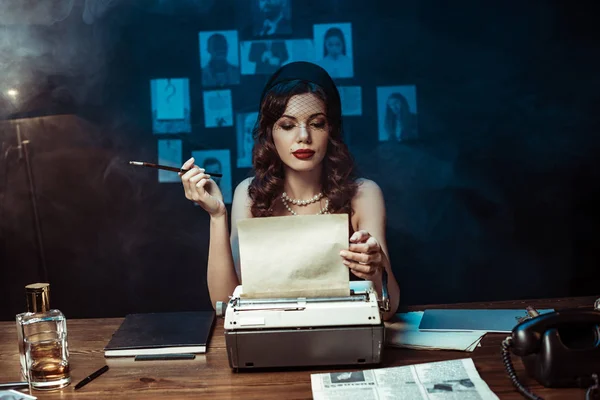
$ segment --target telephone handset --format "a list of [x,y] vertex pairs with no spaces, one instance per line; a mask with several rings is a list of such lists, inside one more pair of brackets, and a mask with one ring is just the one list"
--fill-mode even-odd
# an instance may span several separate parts
[[509,349],[516,355],[521,357],[527,373],[545,387],[555,388],[564,387],[575,387],[588,388],[587,399],[594,392],[598,393],[598,378],[600,374],[600,310],[588,308],[562,310],[537,316],[521,322],[513,328],[512,335],[507,337],[502,345],[502,356],[508,373],[516,388],[526,397],[532,399],[542,399],[527,390],[518,380],[510,358]]

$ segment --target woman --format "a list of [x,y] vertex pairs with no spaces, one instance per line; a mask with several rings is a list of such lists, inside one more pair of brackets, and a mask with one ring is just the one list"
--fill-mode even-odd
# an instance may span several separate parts
[[342,139],[340,97],[334,82],[324,69],[314,64],[303,62],[294,62],[282,67],[271,77],[264,90],[260,105],[258,125],[255,134],[256,142],[253,151],[253,164],[255,175],[239,184],[234,193],[231,215],[231,235],[228,230],[227,212],[221,192],[204,170],[195,166],[193,157],[181,167],[190,170],[181,176],[186,197],[203,207],[211,216],[207,279],[212,306],[218,301],[226,302],[240,281],[240,270],[237,221],[242,218],[334,213],[346,213],[350,215],[351,228],[350,247],[339,255],[354,277],[373,281],[377,291],[381,295],[382,271],[387,269],[390,311],[383,315],[386,320],[394,314],[399,302],[399,288],[390,266],[385,238],[385,207],[381,190],[373,181],[355,178],[352,159]]
[[327,30],[324,36],[324,41],[323,58],[320,64],[333,78],[348,78],[353,77],[353,71],[352,60],[347,55],[345,38],[341,29],[334,27]]
[[416,126],[416,118],[415,114],[411,113],[407,99],[401,94],[396,92],[391,94],[386,101],[385,120],[385,127],[387,135],[387,140],[392,140],[401,141],[409,139],[414,139],[417,137]]

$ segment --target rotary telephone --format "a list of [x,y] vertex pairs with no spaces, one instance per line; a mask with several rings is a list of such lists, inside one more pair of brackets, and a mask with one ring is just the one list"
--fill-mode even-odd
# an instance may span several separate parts
[[514,327],[511,335],[506,338],[502,344],[502,357],[508,374],[517,390],[528,399],[542,399],[532,393],[519,382],[512,364],[509,351],[521,357],[527,373],[545,387],[554,388],[574,387],[587,388],[586,399],[599,398],[600,356],[600,298],[594,308],[583,308],[562,310],[542,315],[537,315],[521,322]]

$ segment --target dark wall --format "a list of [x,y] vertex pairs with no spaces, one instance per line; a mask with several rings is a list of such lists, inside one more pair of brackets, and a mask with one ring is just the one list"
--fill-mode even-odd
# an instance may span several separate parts
[[[383,188],[388,214],[387,236],[393,268],[400,283],[402,304],[513,299],[595,294],[599,292],[597,214],[600,180],[597,106],[600,92],[598,35],[593,17],[598,9],[592,2],[502,2],[386,1],[293,1],[293,38],[311,38],[314,23],[352,22],[355,78],[337,80],[337,84],[362,86],[363,116],[343,119],[349,145],[363,176],[374,180]],[[0,140],[3,144],[0,162],[0,319],[11,319],[24,308],[23,286],[40,279],[25,164],[14,149],[17,123],[30,145],[53,306],[62,309],[68,317],[122,316],[126,313],[210,308],[205,277],[208,243],[208,216],[185,199],[180,184],[158,184],[156,171],[133,169],[124,164],[128,159],[156,160],[158,135],[152,135],[149,80],[164,77],[189,77],[193,133],[181,136],[185,161],[192,150],[229,148],[235,163],[235,128],[204,129],[198,45],[198,31],[243,29],[245,20],[232,1],[165,2],[157,1],[120,2],[91,24],[84,21],[82,1],[69,10],[58,9],[55,20],[25,26],[3,17],[0,43],[0,90],[21,81],[25,98],[18,105],[1,96]],[[417,85],[419,140],[408,143],[378,143],[376,86]],[[232,87],[234,111],[254,111],[267,76],[242,76],[242,85]],[[251,174],[250,169],[233,169],[233,185]]]

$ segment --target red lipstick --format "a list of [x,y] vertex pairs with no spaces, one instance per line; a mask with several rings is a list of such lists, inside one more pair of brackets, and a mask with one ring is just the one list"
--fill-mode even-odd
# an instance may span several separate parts
[[304,160],[309,159],[316,153],[312,150],[306,149],[298,149],[292,153],[296,158]]

